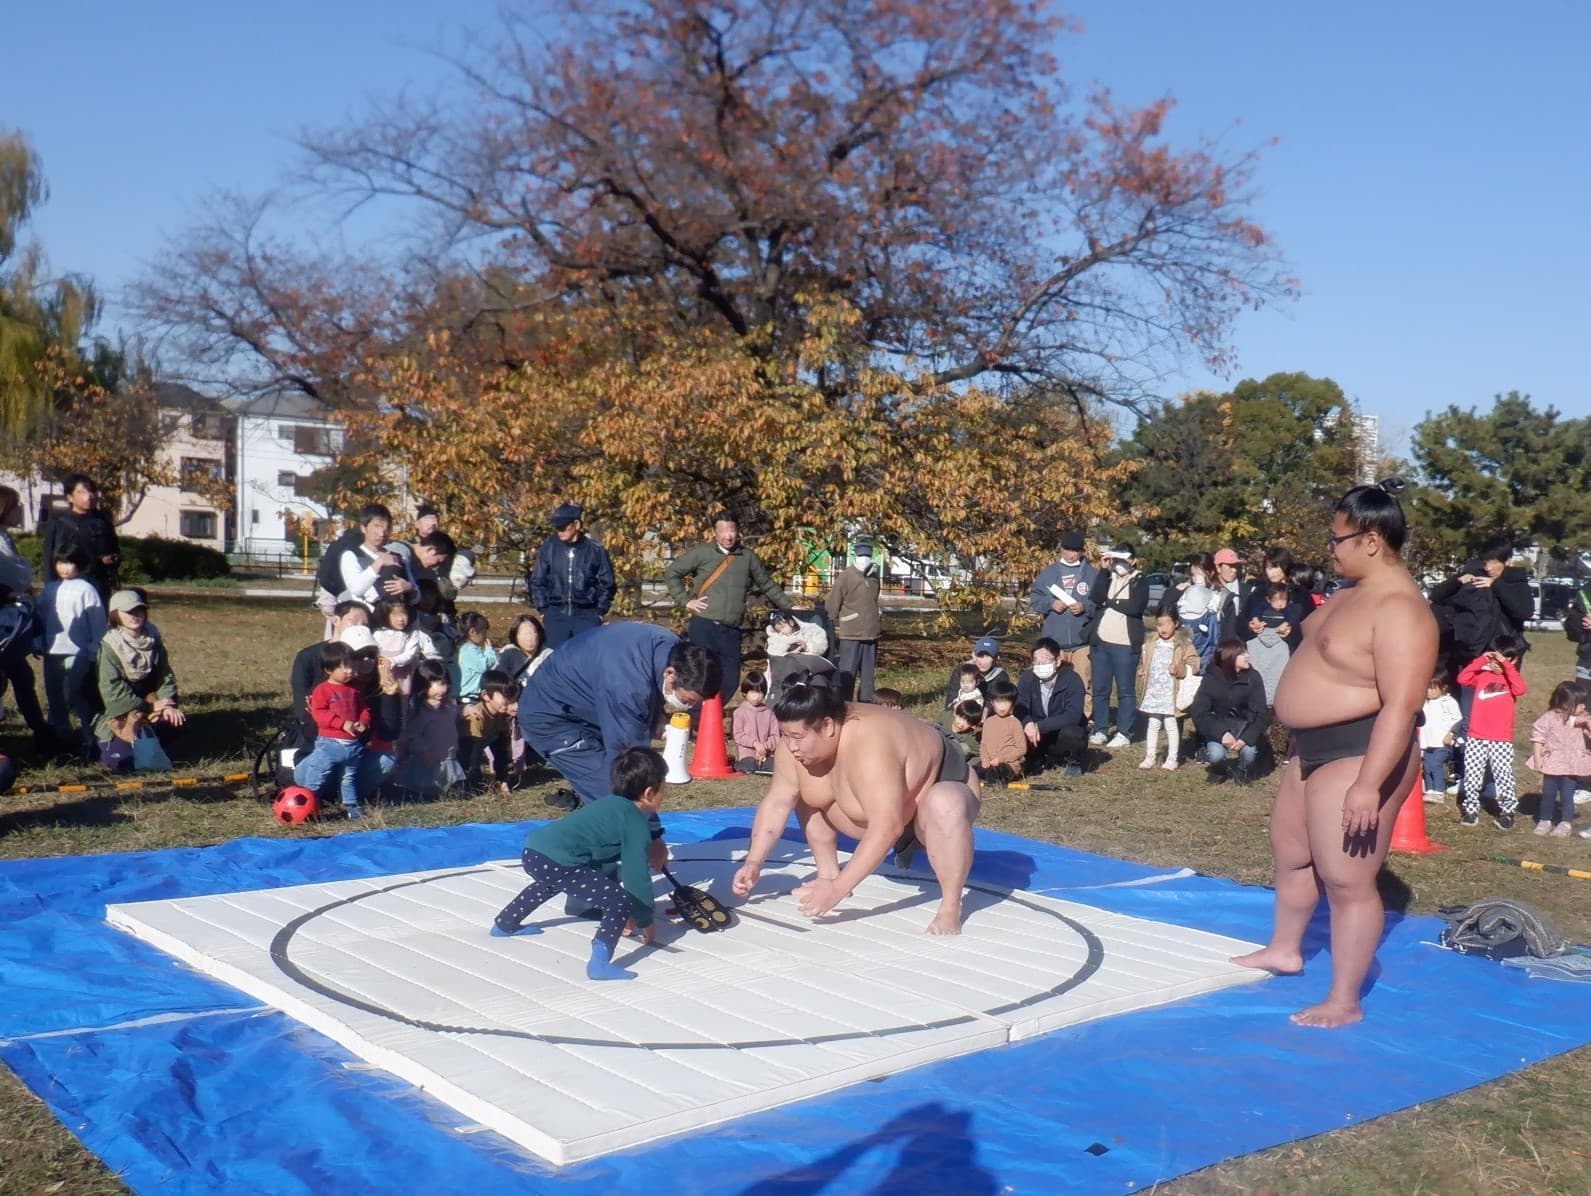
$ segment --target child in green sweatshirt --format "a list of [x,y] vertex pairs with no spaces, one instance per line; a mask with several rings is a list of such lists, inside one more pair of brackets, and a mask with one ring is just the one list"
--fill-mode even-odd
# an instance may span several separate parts
[[632,925],[646,944],[654,939],[653,881],[647,858],[650,836],[649,819],[662,805],[667,767],[661,755],[651,748],[633,747],[618,754],[610,776],[614,792],[530,833],[525,842],[521,861],[532,882],[494,918],[493,936],[540,933],[540,927],[523,925],[526,918],[551,897],[564,892],[572,905],[595,907],[601,915],[586,973],[592,980],[629,980],[637,973],[613,965],[612,956],[622,934]]

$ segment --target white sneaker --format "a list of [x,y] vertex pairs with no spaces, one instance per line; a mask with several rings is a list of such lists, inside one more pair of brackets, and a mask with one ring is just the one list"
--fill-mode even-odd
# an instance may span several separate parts
[[1432,804],[1445,804],[1445,800],[1446,794],[1440,789],[1435,790],[1427,789],[1424,792],[1424,802]]
[[1552,836],[1562,838],[1569,837],[1574,834],[1572,823],[1566,822],[1560,822],[1553,826],[1551,832]]
[[1446,789],[1446,794],[1450,796],[1457,796],[1460,792],[1460,786],[1457,784],[1451,784]]
[[1591,840],[1591,826],[1578,832],[1578,837],[1585,839]]
[[1130,746],[1131,741],[1125,736],[1118,732],[1115,736],[1110,739],[1104,746],[1109,749],[1117,749]]
[[1165,771],[1171,772],[1178,770],[1178,762],[1174,759],[1169,759],[1160,766]]
[[1538,836],[1546,836],[1553,828],[1553,823],[1548,820],[1538,820],[1534,828],[1533,833]]
[[1152,758],[1146,758],[1137,766],[1142,770],[1154,769],[1155,765]]
[[1094,746],[1104,746],[1107,741],[1107,737],[1103,731],[1097,731],[1090,736],[1089,743]]

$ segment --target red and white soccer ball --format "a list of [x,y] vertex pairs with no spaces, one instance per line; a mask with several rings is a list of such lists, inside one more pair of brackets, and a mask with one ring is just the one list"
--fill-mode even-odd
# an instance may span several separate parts
[[273,802],[273,813],[275,818],[282,823],[291,825],[303,823],[315,816],[319,808],[318,799],[313,791],[299,786],[291,786],[282,790]]

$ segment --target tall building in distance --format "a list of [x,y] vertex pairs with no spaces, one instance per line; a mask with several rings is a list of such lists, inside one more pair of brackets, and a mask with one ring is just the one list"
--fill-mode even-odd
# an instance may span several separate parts
[[1355,409],[1352,414],[1354,443],[1359,464],[1357,483],[1371,485],[1378,480],[1376,476],[1380,459],[1379,438],[1379,417]]

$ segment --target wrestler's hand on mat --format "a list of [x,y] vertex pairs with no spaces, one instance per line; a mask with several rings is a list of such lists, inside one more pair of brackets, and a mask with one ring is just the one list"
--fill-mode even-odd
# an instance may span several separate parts
[[650,870],[654,872],[659,872],[667,865],[669,858],[669,852],[666,842],[660,838],[655,838],[650,841],[647,851],[647,859]]
[[732,890],[739,898],[748,896],[756,884],[760,876],[761,866],[753,863],[748,860],[741,867],[734,876],[732,883]]
[[829,912],[847,895],[836,879],[814,878],[795,889],[801,913],[811,918],[821,917]]
[[1346,835],[1351,836],[1371,834],[1376,830],[1379,820],[1380,794],[1376,786],[1356,783],[1348,787],[1344,798],[1342,828]]

